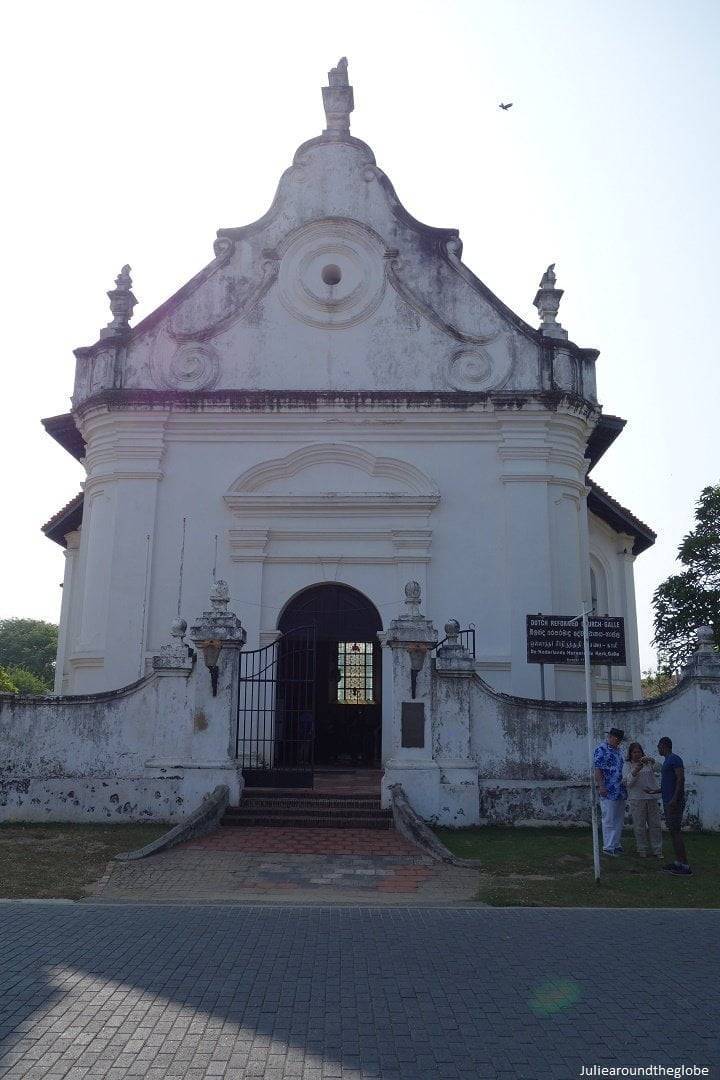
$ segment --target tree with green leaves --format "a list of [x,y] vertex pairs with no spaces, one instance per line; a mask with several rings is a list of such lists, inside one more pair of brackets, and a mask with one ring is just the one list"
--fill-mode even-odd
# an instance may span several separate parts
[[44,621],[22,618],[0,619],[0,668],[20,668],[31,673],[41,680],[45,691],[51,689],[54,681],[54,664],[56,655],[58,630],[56,625]]
[[663,671],[656,671],[648,670],[643,672],[641,681],[642,697],[646,699],[658,698],[676,687],[678,681],[677,677],[674,673]]
[[0,693],[17,693],[18,689],[11,679],[5,668],[0,667]]
[[677,670],[688,658],[695,648],[695,633],[700,625],[710,625],[714,630],[716,648],[720,643],[720,484],[703,488],[695,509],[695,527],[683,538],[678,550],[678,560],[683,568],[680,573],[672,575],[656,589],[653,597],[655,644],[657,648],[660,671],[667,672]]
[[16,688],[17,692],[21,695],[44,695],[48,693],[51,688],[47,683],[32,672],[24,668],[15,666],[5,668],[7,675]]

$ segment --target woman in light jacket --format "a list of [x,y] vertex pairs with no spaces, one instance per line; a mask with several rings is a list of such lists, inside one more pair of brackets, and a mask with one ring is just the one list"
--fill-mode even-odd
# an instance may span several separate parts
[[657,797],[657,779],[654,774],[654,759],[645,756],[642,746],[637,742],[632,742],[628,748],[627,760],[623,768],[623,781],[627,789],[636,843],[637,852],[642,858],[651,853],[658,858],[662,857],[662,837],[660,812]]

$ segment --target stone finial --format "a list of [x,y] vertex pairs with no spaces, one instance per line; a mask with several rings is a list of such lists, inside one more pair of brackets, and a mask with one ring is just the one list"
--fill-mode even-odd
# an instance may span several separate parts
[[420,584],[414,580],[406,583],[404,588],[405,602],[408,610],[397,618],[393,619],[386,630],[379,633],[378,638],[383,646],[387,646],[395,650],[399,649],[406,652],[410,676],[411,697],[415,699],[418,675],[424,665],[426,654],[437,646],[438,634],[431,620],[424,617],[420,612],[421,590]]
[[209,596],[211,607],[215,612],[224,613],[229,605],[230,595],[229,588],[227,582],[219,578],[211,587]]
[[126,336],[129,331],[129,321],[132,316],[137,301],[131,290],[132,282],[129,265],[125,265],[115,280],[116,287],[107,293],[113,318],[107,326],[100,331],[100,339],[121,338]]
[[183,619],[178,617],[171,622],[170,633],[173,641],[160,647],[159,653],[152,657],[153,671],[163,673],[181,672],[188,675],[192,668],[192,655],[183,641],[187,628],[187,622]]
[[538,310],[541,321],[540,327],[541,333],[545,336],[562,339],[567,339],[568,333],[557,320],[560,301],[564,291],[555,287],[556,283],[555,264],[550,264],[543,275],[533,303]]
[[323,103],[326,115],[326,122],[327,126],[324,134],[335,133],[348,133],[350,129],[350,114],[354,108],[354,100],[353,89],[348,80],[348,64],[347,57],[342,57],[336,66],[328,72],[328,85],[322,88]]
[[687,663],[682,669],[682,676],[687,677],[697,676],[695,677],[720,679],[720,653],[715,645],[715,634],[712,626],[704,625],[698,628],[696,632],[696,648],[689,658]]
[[[439,674],[456,674],[473,673],[475,669],[475,661],[473,655],[459,640],[460,630],[460,623],[455,619],[450,619],[444,626],[446,638],[438,645],[436,657],[436,666]],[[469,625],[474,629],[474,624]]]
[[235,644],[241,646],[245,643],[246,633],[235,613],[228,610],[230,591],[226,581],[219,579],[211,585],[209,596],[210,610],[203,611],[201,615],[190,627],[190,639],[201,647],[208,642],[221,642],[225,644]]
[[421,587],[419,583],[413,580],[406,583],[404,588],[405,602],[407,609],[403,617],[409,619],[417,619],[421,618],[420,606],[421,598]]

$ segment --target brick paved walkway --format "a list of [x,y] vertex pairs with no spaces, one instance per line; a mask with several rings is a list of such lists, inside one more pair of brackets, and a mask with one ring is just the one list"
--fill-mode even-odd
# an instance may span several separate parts
[[[106,901],[177,902],[286,902],[334,904],[360,903],[365,904],[447,904],[468,903],[477,895],[479,876],[475,870],[440,865],[418,854],[416,847],[403,854],[337,854],[328,840],[325,854],[316,844],[313,854],[282,853],[283,845],[278,837],[279,852],[271,846],[275,829],[228,830],[238,834],[256,831],[264,835],[256,842],[262,853],[218,847],[211,844],[189,843],[137,862],[111,864],[110,874],[99,882],[92,900]],[[349,830],[318,830],[326,835],[336,831],[347,844]],[[312,830],[297,829],[297,846],[302,847],[302,835]],[[398,845],[402,851],[406,844],[398,836]]]
[[717,970],[720,911],[664,911],[387,908],[160,906],[16,902],[0,904],[0,1074],[4,1080],[252,1080],[575,1080],[583,1066],[711,1066],[715,1080],[719,1056]]
[[393,829],[273,828],[230,826],[135,863],[111,863],[107,873],[96,886],[93,901],[181,902],[301,903],[344,904],[355,902],[365,904],[465,904],[473,901],[478,891],[479,873],[475,870],[442,865],[430,859]]

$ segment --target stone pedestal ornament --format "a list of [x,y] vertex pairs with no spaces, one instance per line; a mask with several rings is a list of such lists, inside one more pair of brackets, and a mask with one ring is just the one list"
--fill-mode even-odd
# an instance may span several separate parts
[[210,610],[204,611],[198,620],[190,628],[191,638],[203,655],[204,661],[210,672],[213,692],[213,696],[217,696],[218,680],[218,660],[222,649],[228,647],[240,650],[245,643],[247,636],[239,618],[232,612],[228,610],[230,595],[227,582],[219,578],[210,589]]
[[325,135],[336,133],[348,133],[350,128],[350,114],[354,108],[354,100],[353,89],[348,80],[348,58],[342,57],[336,67],[330,70],[328,74],[328,86],[322,88],[323,103],[326,116],[326,126]]
[[544,336],[562,339],[568,339],[568,333],[557,320],[559,306],[564,290],[556,289],[556,276],[554,270],[555,264],[550,264],[541,279],[540,285],[533,302],[539,313],[541,321],[540,328],[541,332]]
[[129,321],[132,316],[137,301],[131,290],[132,282],[129,265],[124,265],[115,282],[116,287],[107,293],[113,318],[107,326],[100,331],[100,339],[125,338],[129,332]]
[[696,650],[682,669],[682,677],[720,678],[720,653],[716,647],[714,631],[711,626],[705,625],[698,628],[696,635]]
[[170,633],[173,642],[161,646],[159,653],[153,656],[152,661],[153,670],[157,673],[180,673],[189,674],[193,666],[193,654],[184,641],[187,630],[187,621],[178,617],[171,622]]
[[460,626],[458,620],[452,619],[444,625],[446,640],[438,646],[436,654],[436,670],[441,671],[446,674],[450,674],[454,672],[468,672],[474,675],[475,669],[475,660],[471,653],[459,640]]

